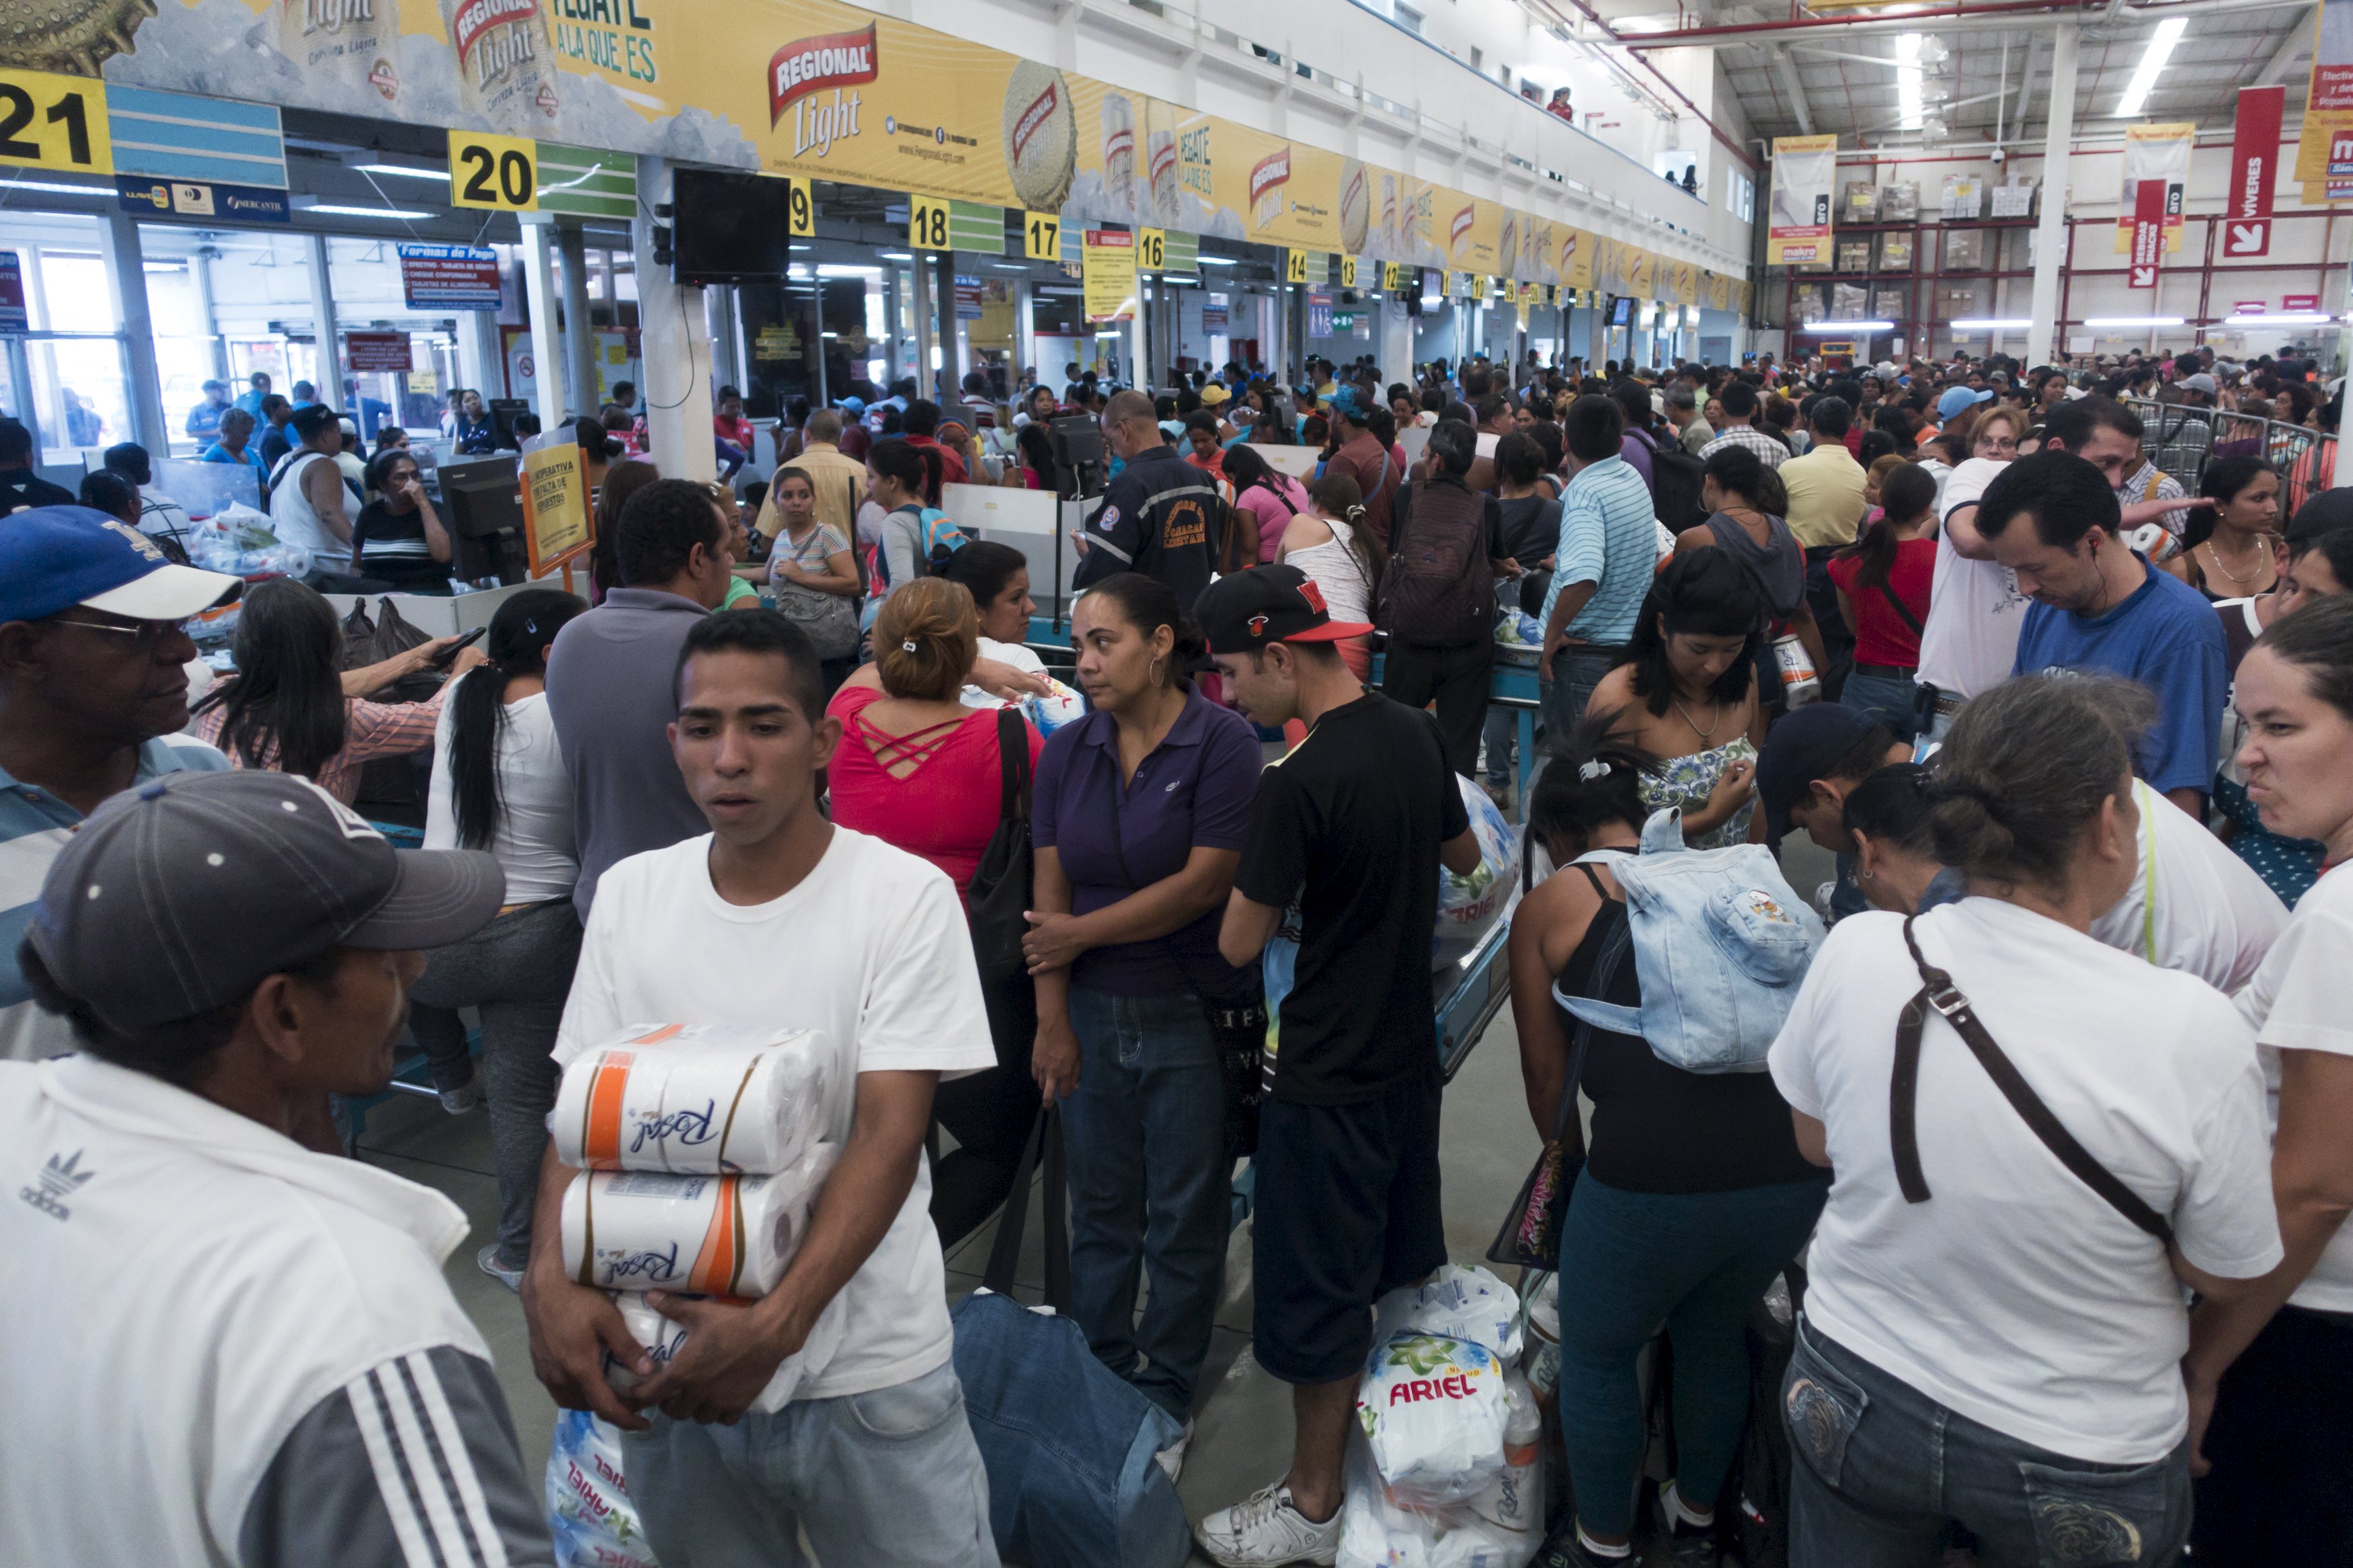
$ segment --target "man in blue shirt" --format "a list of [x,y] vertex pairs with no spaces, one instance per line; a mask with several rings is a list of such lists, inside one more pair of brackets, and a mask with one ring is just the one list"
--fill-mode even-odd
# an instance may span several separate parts
[[248,389],[238,395],[234,405],[243,410],[259,421],[261,417],[263,402],[272,392],[272,380],[266,372],[254,372],[249,378]]
[[1544,607],[1545,640],[1540,668],[1543,716],[1549,735],[1563,742],[1581,721],[1592,691],[1629,643],[1659,556],[1654,501],[1640,473],[1620,457],[1625,420],[1617,403],[1606,395],[1586,395],[1574,401],[1562,420],[1571,477],[1561,497],[1560,531],[1553,578]]
[[202,383],[203,400],[189,410],[184,426],[185,435],[202,439],[216,434],[223,413],[229,405],[227,384],[217,379],[207,379]]
[[39,1059],[74,1049],[68,1024],[33,1003],[16,955],[48,868],[82,819],[104,799],[162,773],[227,768],[220,752],[179,733],[189,719],[186,666],[196,655],[184,623],[240,589],[235,577],[174,564],[139,530],[93,509],[60,504],[18,513],[0,531],[0,1059]]
[[2052,450],[2011,463],[1989,487],[1978,507],[1975,527],[2035,603],[2027,608],[2012,675],[2055,669],[2098,670],[2129,678],[2152,689],[2158,700],[2158,720],[2135,748],[2139,771],[2147,783],[2197,817],[2216,770],[2219,723],[2228,688],[2224,639],[2211,604],[2187,584],[2151,566],[2120,540],[2121,508],[2100,468],[2081,457]]

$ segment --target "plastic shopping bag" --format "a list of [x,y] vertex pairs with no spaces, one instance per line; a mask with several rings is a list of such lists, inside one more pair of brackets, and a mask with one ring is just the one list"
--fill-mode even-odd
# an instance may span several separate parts
[[617,1430],[586,1411],[559,1410],[544,1483],[557,1568],[659,1568],[628,1492]]
[[1505,1467],[1504,1430],[1508,1402],[1504,1364],[1493,1351],[1471,1342],[1428,1334],[1405,1333],[1381,1342],[1373,1352],[1356,1400],[1356,1412],[1376,1464],[1392,1499],[1409,1507],[1431,1508],[1464,1501],[1486,1489]]
[[1517,1294],[1484,1268],[1447,1264],[1420,1284],[1403,1287],[1382,1297],[1375,1305],[1374,1342],[1378,1345],[1401,1333],[1432,1334],[1473,1342],[1493,1352],[1505,1365],[1516,1364],[1521,1353],[1520,1302]]
[[1469,778],[1456,774],[1456,783],[1481,852],[1480,863],[1467,877],[1443,872],[1433,938],[1432,967],[1444,968],[1469,952],[1510,903],[1517,885],[1517,839],[1515,832],[1483,789]]
[[1373,1460],[1369,1439],[1360,1431],[1350,1436],[1337,1568],[1526,1568],[1542,1544],[1545,1497],[1541,1418],[1525,1385],[1514,1373],[1506,1380],[1509,1398],[1504,1466],[1484,1489],[1463,1502],[1439,1508],[1416,1507],[1398,1500]]

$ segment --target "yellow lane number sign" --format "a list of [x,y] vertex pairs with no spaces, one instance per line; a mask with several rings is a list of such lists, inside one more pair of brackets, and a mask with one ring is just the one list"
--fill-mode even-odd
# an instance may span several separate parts
[[0,166],[40,168],[87,174],[111,174],[113,171],[104,83],[99,80],[43,72],[0,68]]
[[515,211],[538,211],[536,142],[531,139],[452,130],[448,136],[451,201],[458,207]]
[[910,245],[914,248],[943,251],[950,248],[950,205],[946,200],[917,195],[910,195]]
[[1024,219],[1025,255],[1028,259],[1051,261],[1060,260],[1060,241],[1061,225],[1059,214],[1028,210]]
[[789,235],[796,237],[807,237],[813,234],[814,204],[812,184],[808,179],[786,177],[786,181]]

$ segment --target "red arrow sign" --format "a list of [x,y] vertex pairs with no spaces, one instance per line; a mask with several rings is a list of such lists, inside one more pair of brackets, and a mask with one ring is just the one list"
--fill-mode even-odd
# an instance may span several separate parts
[[2231,221],[2225,225],[2224,255],[2234,258],[2267,256],[2270,220],[2266,218],[2250,222]]
[[2162,254],[2167,183],[2161,180],[2143,179],[2137,189],[2129,266],[2129,288],[2155,289]]
[[2157,285],[2158,268],[2153,264],[2135,264],[2129,269],[2129,287],[2136,289],[2153,289]]

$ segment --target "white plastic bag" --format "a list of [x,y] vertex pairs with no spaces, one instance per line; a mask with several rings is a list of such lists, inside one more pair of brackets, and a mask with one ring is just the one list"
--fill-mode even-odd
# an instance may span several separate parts
[[1403,1332],[1431,1334],[1471,1341],[1484,1346],[1507,1365],[1517,1363],[1521,1352],[1520,1303],[1516,1293],[1484,1268],[1447,1264],[1419,1285],[1403,1287],[1381,1298],[1375,1305],[1373,1340],[1377,1346]]
[[563,1194],[560,1243],[566,1274],[580,1283],[612,1291],[661,1289],[723,1296],[758,1297],[776,1288],[795,1254],[840,1146],[820,1142],[787,1171],[773,1175],[693,1175],[586,1170],[576,1174]]
[[1437,1335],[1409,1333],[1395,1336],[1376,1347],[1360,1386],[1356,1412],[1391,1500],[1409,1507],[1428,1509],[1464,1501],[1485,1490],[1505,1467],[1504,1430],[1508,1399],[1503,1362],[1483,1345]]
[[559,1410],[544,1483],[557,1568],[659,1568],[626,1487],[617,1430],[586,1411]]
[[776,1173],[788,1169],[816,1142],[845,1129],[854,1068],[822,1031],[769,1031],[709,1025],[634,1026],[618,1040],[581,1053],[565,1068],[551,1124],[557,1158],[575,1168],[696,1173]]
[[1383,1480],[1363,1432],[1350,1435],[1337,1568],[1526,1568],[1542,1544],[1545,1500],[1540,1417],[1524,1383],[1514,1373],[1507,1378],[1506,1464],[1484,1489],[1462,1502],[1441,1508],[1419,1508],[1400,1502]]
[[1442,872],[1433,938],[1432,967],[1444,968],[1470,951],[1508,905],[1516,888],[1517,835],[1484,790],[1469,778],[1456,774],[1456,783],[1481,852],[1480,864],[1466,877]]

